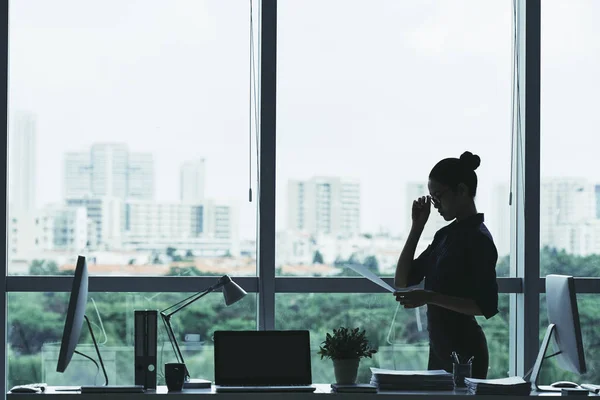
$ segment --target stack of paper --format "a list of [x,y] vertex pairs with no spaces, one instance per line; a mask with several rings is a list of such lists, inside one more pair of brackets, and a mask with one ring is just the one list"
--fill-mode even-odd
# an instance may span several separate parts
[[371,367],[372,375],[371,384],[376,385],[379,391],[392,390],[453,390],[454,386],[452,374],[444,370],[411,371],[401,370],[391,370],[375,368]]
[[468,390],[469,394],[483,394],[516,395],[520,395],[529,396],[531,389],[531,383],[526,381],[520,377],[508,377],[510,378],[492,379],[487,379],[465,378],[465,383]]

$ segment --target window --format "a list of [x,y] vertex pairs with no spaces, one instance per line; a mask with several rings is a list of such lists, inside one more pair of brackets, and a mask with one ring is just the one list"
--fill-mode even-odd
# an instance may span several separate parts
[[[362,359],[360,363],[358,381],[367,384],[371,379],[370,367],[397,369],[427,369],[429,346],[426,311],[424,307],[406,311],[389,294],[323,293],[286,293],[276,295],[276,308],[275,325],[276,329],[308,329],[311,334],[313,382],[332,382],[334,378],[331,360],[327,359],[322,360],[317,353],[321,343],[325,338],[326,333],[340,326],[350,326],[364,329],[371,345],[379,351],[370,359]],[[509,294],[501,294],[499,298],[499,314],[488,320],[477,318],[486,334],[490,355],[489,378],[507,377],[509,367],[509,339],[508,322]]]
[[[242,275],[249,297],[228,310],[227,324],[215,324],[221,303],[211,294],[175,319],[177,334],[199,333],[202,346],[184,342],[191,370],[201,371],[198,377],[212,379],[210,335],[214,329],[310,329],[312,342],[314,382],[332,381],[332,367],[315,354],[321,338],[331,324],[352,323],[365,327],[380,348],[375,359],[362,362],[359,380],[367,381],[369,365],[400,368],[426,365],[425,309],[406,312],[388,295],[353,276],[348,263],[363,264],[389,279],[404,242],[412,198],[427,194],[427,174],[437,160],[469,150],[482,156],[477,201],[499,249],[498,277],[509,277],[509,261],[517,264],[518,278],[501,279],[500,315],[482,322],[493,361],[488,377],[501,377],[524,362],[534,346],[536,318],[522,318],[538,307],[522,306],[538,296],[536,281],[523,278],[523,253],[510,254],[508,189],[511,167],[518,177],[522,166],[510,155],[513,16],[537,14],[536,2],[460,0],[424,2],[394,1],[277,1],[277,58],[248,62],[262,48],[269,55],[272,36],[250,33],[250,19],[271,34],[270,0],[249,3],[241,1],[195,0],[105,1],[82,5],[77,0],[24,0],[10,2],[8,167],[7,308],[6,385],[43,381],[71,384],[92,383],[96,372],[81,370],[81,376],[49,376],[60,332],[75,255],[87,254],[93,281],[105,292],[90,292],[89,312],[104,344],[109,373],[117,383],[130,384],[133,376],[116,375],[117,367],[131,365],[131,311],[138,307],[160,308],[194,290],[184,275]],[[582,133],[594,126],[593,112],[577,115],[587,104],[580,95],[558,104],[565,81],[584,82],[567,88],[583,93],[596,82],[589,61],[597,48],[592,43],[562,46],[560,39],[594,37],[589,20],[596,10],[592,3],[576,0],[572,9],[550,0],[544,2],[543,67],[543,113],[542,171],[552,179],[571,170],[591,170],[584,155],[567,163],[553,145],[566,131],[576,142],[561,144],[561,149],[593,149],[594,141]],[[594,243],[593,224],[586,223],[583,233],[568,224],[568,229],[557,229],[569,246],[542,248],[542,273],[566,271],[595,277],[595,253],[574,251]],[[261,173],[262,188],[276,186],[277,206],[260,213],[262,231],[257,233],[257,202],[247,202],[247,186],[256,187],[258,161],[271,168],[275,154],[259,154],[253,143],[277,135],[276,181]],[[277,74],[277,113],[266,117],[278,127],[257,134],[258,104],[274,105],[271,91],[255,77],[272,77]],[[565,186],[571,197],[557,207],[576,204],[589,213],[590,193],[587,184]],[[420,246],[421,250],[442,223],[434,213]],[[576,54],[577,74],[569,74],[571,55],[557,55],[548,45]],[[576,133],[560,128],[564,115],[575,115]],[[542,195],[542,227],[562,224],[558,219],[544,220],[549,210]],[[256,242],[268,243],[260,260],[261,276],[256,273]],[[527,166],[540,162],[535,149],[527,148]],[[558,38],[559,22],[577,28]],[[86,352],[89,340],[85,332],[80,345]],[[51,280],[31,275],[63,275]],[[516,212],[519,228],[524,224],[522,215]],[[526,189],[539,185],[528,179]],[[161,347],[161,358],[171,354]],[[130,293],[151,288],[151,293]]]
[[[508,183],[510,179],[511,1],[451,1],[417,2],[329,0],[325,1],[279,1],[278,6],[278,54],[277,243],[276,268],[279,276],[345,276],[354,274],[347,264],[361,264],[383,275],[392,276],[410,226],[410,207],[415,198],[428,194],[427,183],[429,171],[442,158],[459,156],[467,149],[481,156],[482,164],[477,171],[480,183],[476,201],[495,239],[500,254],[498,276],[509,276],[508,264],[510,220]],[[430,243],[436,230],[447,223],[433,210],[418,249],[419,253]]]
[[69,273],[79,253],[89,257],[91,275],[182,275],[219,274],[226,270],[237,275],[256,275],[256,202],[248,202],[248,185],[256,186],[256,156],[249,147],[249,86],[250,17],[247,2],[176,0],[78,2],[74,0],[45,1],[40,0],[10,1],[9,180],[9,216],[18,230],[8,236],[20,236],[11,245],[8,270],[10,275],[30,275],[33,263],[44,263],[49,268],[36,270],[38,274]]
[[576,276],[600,277],[600,176],[595,164],[598,143],[596,135],[600,122],[593,105],[600,79],[596,71],[600,61],[600,50],[595,39],[600,30],[593,22],[600,14],[600,4],[590,0],[577,0],[567,3],[555,0],[543,1],[542,13],[541,50],[542,59],[541,118],[541,218],[540,235],[542,264],[541,274],[564,273]]
[[[92,363],[76,354],[63,374],[57,373],[56,368],[69,295],[65,293],[11,293],[8,297],[7,386],[36,382],[47,382],[53,385],[91,385],[103,383],[103,376]],[[90,293],[86,311],[99,346],[110,384],[125,385],[134,384],[134,309],[152,309],[163,310],[193,293]],[[234,329],[256,329],[256,295],[252,293],[233,305],[226,307],[220,292],[208,295],[174,315],[171,323],[192,378],[214,379],[212,335],[215,330]],[[158,320],[158,366],[162,366],[167,362],[175,362],[175,357],[162,321]],[[87,327],[85,325],[77,349],[93,358],[97,358]],[[158,385],[165,385],[163,368],[157,368]]]

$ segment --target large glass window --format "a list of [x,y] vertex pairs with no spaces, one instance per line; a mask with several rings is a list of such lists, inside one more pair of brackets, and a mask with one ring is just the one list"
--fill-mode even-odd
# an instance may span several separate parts
[[[347,263],[364,265],[381,275],[392,276],[410,226],[410,207],[415,198],[428,194],[427,183],[429,171],[440,159],[459,156],[467,149],[482,158],[476,201],[495,239],[500,255],[498,276],[508,276],[509,232],[509,200],[511,109],[511,59],[512,2],[503,0],[480,2],[463,0],[418,2],[387,0],[368,2],[353,0],[311,1],[282,1],[278,2],[277,181],[277,245],[276,266],[278,275],[329,276],[352,275]],[[434,209],[418,248],[418,253],[429,244],[436,230],[446,224]]]
[[600,33],[600,28],[594,23],[600,15],[600,3],[590,0],[575,0],[567,3],[559,0],[544,0],[542,5],[541,56],[541,200],[540,208],[541,216],[540,236],[541,247],[541,276],[551,273],[564,273],[577,276],[600,276],[600,176],[595,162],[599,145],[597,132],[600,125],[600,117],[596,111],[595,102],[600,81],[597,71],[600,60],[600,48],[596,39]]
[[[275,323],[276,329],[308,329],[311,333],[312,369],[314,382],[334,382],[332,361],[328,359],[321,359],[317,352],[327,333],[340,326],[359,327],[365,330],[370,342],[379,351],[371,358],[362,359],[360,363],[358,382],[369,383],[371,376],[370,367],[393,369],[422,370],[427,368],[429,345],[426,311],[425,307],[410,310],[406,310],[396,302],[394,296],[387,294],[328,294],[305,293],[301,294],[277,294],[276,299],[276,308]],[[490,366],[488,378],[507,377],[509,366],[509,323],[508,319],[509,295],[501,294],[499,300],[499,314],[488,320],[482,318],[478,320],[486,334],[490,356]]]
[[248,202],[248,186],[256,187],[256,150],[251,144],[250,80],[250,8],[247,1],[148,0],[143,2],[118,0],[83,2],[75,0],[22,0],[10,2],[9,85],[9,157],[8,270],[11,275],[60,274],[73,267],[77,254],[87,254],[91,275],[205,275],[216,274],[255,275],[256,202]]
[[[216,275],[255,276],[257,231],[257,142],[260,54],[258,2],[206,0],[112,0],[82,4],[76,0],[10,0],[9,31],[7,274],[6,385],[36,382],[71,385],[102,383],[102,376],[90,362],[76,355],[65,375],[56,373],[57,354],[68,299],[63,284],[73,272],[77,254],[87,255],[91,275],[113,275],[110,285],[125,275],[153,275],[132,282],[160,282],[162,293],[90,292],[87,312],[98,338],[112,384],[133,384],[133,310],[164,308],[190,295],[162,276]],[[275,277],[355,276],[348,264],[360,264],[387,278],[391,277],[408,231],[412,199],[427,194],[427,174],[437,161],[469,150],[481,156],[477,202],[499,250],[498,277],[509,277],[510,223],[509,204],[513,11],[510,0],[359,1],[355,0],[278,0],[277,66],[267,63],[266,72],[277,71],[276,256]],[[212,332],[218,329],[257,329],[257,320],[277,329],[310,329],[314,383],[334,382],[331,360],[321,360],[316,352],[326,332],[343,325],[364,327],[379,353],[361,362],[359,382],[369,382],[369,367],[421,369],[427,366],[428,342],[425,308],[405,310],[387,293],[321,293],[324,280],[279,279],[257,287],[263,290],[226,309],[220,294],[211,294],[171,320],[193,378],[214,379]],[[549,236],[562,245],[543,245],[541,271],[596,276],[595,229],[597,198],[593,173],[582,173],[587,153],[573,161],[551,146],[553,133],[568,131],[574,141],[560,147],[594,148],[588,133],[595,121],[582,94],[598,79],[591,73],[598,46],[582,38],[594,37],[590,19],[599,8],[590,1],[574,0],[572,9],[552,0],[544,1],[542,52],[544,81],[542,131],[542,245]],[[509,294],[500,294],[500,314],[489,320],[478,318],[489,340],[490,378],[503,377],[516,365],[509,351]],[[174,359],[163,325],[159,322],[159,366]],[[433,212],[417,251],[424,249],[444,222]],[[95,356],[86,328],[77,349]],[[576,27],[559,39],[557,20]],[[59,280],[31,279],[30,275],[66,275]],[[577,379],[551,368],[548,377]],[[582,326],[595,315],[585,315],[581,301]],[[20,292],[30,281],[37,292]],[[254,202],[248,202],[248,186],[252,186]],[[272,154],[260,154],[260,160],[272,161]],[[158,384],[164,384],[163,370],[158,370]],[[568,127],[560,118],[573,114]],[[594,344],[584,329],[584,343]],[[530,331],[526,321],[518,333]]]
[[[63,374],[57,373],[56,369],[69,295],[65,293],[10,293],[8,297],[7,386],[36,382],[47,382],[52,385],[86,385],[103,384],[103,375],[91,361],[76,354]],[[89,293],[86,311],[99,346],[110,384],[134,384],[134,311],[138,309],[164,309],[191,295],[190,293]],[[214,361],[212,335],[215,330],[256,329],[256,295],[251,293],[237,303],[226,308],[221,292],[208,295],[174,315],[170,320],[192,378],[214,379]],[[158,318],[157,379],[159,385],[165,385],[163,366],[167,362],[175,362],[175,356],[163,324]],[[97,360],[88,328],[84,326],[77,350]]]

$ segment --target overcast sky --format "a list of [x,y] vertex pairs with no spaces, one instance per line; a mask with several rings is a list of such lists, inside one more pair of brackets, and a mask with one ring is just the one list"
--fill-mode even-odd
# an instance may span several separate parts
[[[512,21],[511,0],[439,0],[435,1],[373,0],[280,0],[278,7],[278,141],[277,182],[278,228],[285,228],[286,180],[325,176],[346,176],[360,179],[362,187],[362,227],[365,232],[384,227],[394,232],[402,231],[406,214],[404,187],[408,181],[426,181],[429,170],[439,160],[469,150],[481,156],[479,205],[481,211],[491,214],[489,197],[494,185],[509,180],[510,164]],[[180,163],[201,156],[207,161],[206,196],[234,201],[240,209],[242,237],[254,236],[256,203],[247,203],[249,164],[249,1],[245,0],[19,0],[10,2],[10,113],[22,110],[37,115],[38,205],[61,200],[63,155],[67,151],[87,151],[94,142],[125,142],[133,152],[151,152],[155,155],[157,201],[177,201]],[[544,0],[542,19],[542,173],[546,176],[585,176],[596,181],[599,115],[597,110],[598,66],[600,59],[599,29],[591,23],[600,16],[600,4],[591,0]]]

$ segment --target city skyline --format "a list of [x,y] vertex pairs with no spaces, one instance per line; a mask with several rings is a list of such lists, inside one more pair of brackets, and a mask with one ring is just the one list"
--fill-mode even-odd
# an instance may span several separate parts
[[[96,249],[115,250],[135,248],[146,251],[175,246],[194,250],[199,254],[216,256],[226,254],[237,255],[244,251],[240,245],[240,228],[237,210],[204,197],[204,179],[207,163],[204,158],[180,162],[180,200],[175,203],[158,202],[153,195],[154,181],[153,154],[132,152],[125,143],[93,143],[89,151],[63,153],[66,168],[63,177],[66,189],[62,208],[56,204],[47,204],[37,210],[11,205],[12,234],[9,254],[23,254],[32,250],[81,249],[83,242],[88,250]],[[327,260],[337,260],[342,253],[351,258],[356,249],[367,244],[359,237],[378,233],[361,229],[360,218],[363,209],[360,180],[355,178],[315,176],[306,181],[288,180],[288,225],[285,230],[278,229],[278,252],[303,263],[309,262],[316,251],[322,251]],[[544,177],[541,181],[541,210],[540,245],[563,249],[573,254],[582,255],[600,252],[600,184],[580,177]],[[14,142],[17,153],[26,156],[11,159],[12,176],[20,176],[25,191],[19,192],[17,198],[31,199],[31,180],[35,180],[35,168],[31,168],[32,149],[36,144],[35,119],[26,114],[23,140]],[[506,201],[508,183],[495,185],[489,197],[494,206],[491,218],[486,218],[486,224],[494,236],[500,256],[509,253],[510,210]],[[389,239],[370,249],[387,264],[381,268],[389,269],[394,257],[392,247],[402,247],[401,241],[410,229],[410,220],[406,220],[404,230],[398,234],[385,229],[376,237]],[[421,252],[432,239],[435,232],[447,223],[433,211],[417,249]],[[409,181],[405,186],[405,208],[410,209],[413,199],[428,193],[427,184]],[[361,248],[358,253],[367,258],[366,248]],[[187,194],[182,189],[187,183],[190,187]]]
[[[286,224],[286,182],[291,179],[307,180],[316,175],[356,177],[362,184],[361,226],[372,233],[384,225],[400,232],[410,211],[403,208],[404,186],[407,182],[426,182],[429,170],[439,160],[469,150],[481,156],[479,207],[485,214],[495,212],[489,197],[494,185],[510,179],[512,13],[509,1],[400,2],[384,1],[366,7],[358,0],[280,4],[278,42],[277,226],[281,229]],[[212,173],[206,174],[206,192],[238,201],[244,237],[255,236],[257,202],[247,202],[249,184],[257,194],[255,133],[249,127],[249,3],[180,1],[177,8],[162,2],[126,3],[111,1],[83,6],[76,1],[62,0],[63,8],[36,0],[11,3],[9,109],[33,111],[37,116],[38,146],[36,159],[40,170],[36,183],[38,201],[45,204],[60,200],[61,163],[56,154],[87,148],[97,141],[123,141],[136,151],[155,153],[157,201],[178,201],[178,160],[210,156]],[[596,180],[598,174],[589,165],[600,143],[589,127],[599,126],[591,89],[599,78],[592,67],[600,60],[590,33],[597,30],[590,16],[599,4],[583,1],[567,6],[550,0],[543,7],[542,44],[542,174],[549,176],[581,176]],[[570,75],[572,83],[565,87],[563,76]],[[120,9],[118,16],[107,10]]]

